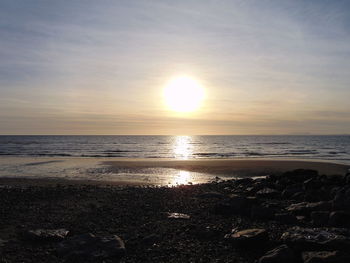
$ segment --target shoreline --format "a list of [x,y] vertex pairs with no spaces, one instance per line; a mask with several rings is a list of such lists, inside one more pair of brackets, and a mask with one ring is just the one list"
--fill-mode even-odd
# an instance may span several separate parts
[[[15,173],[13,177],[0,172],[0,185],[22,186],[41,185],[39,186],[68,185],[96,185],[105,186],[109,185],[118,186],[152,186],[167,185],[166,178],[161,181],[143,181],[135,174],[143,174],[151,178],[161,175],[164,177],[170,177],[179,172],[183,171],[193,174],[199,174],[203,177],[207,177],[208,181],[216,176],[226,179],[245,177],[265,176],[271,174],[280,174],[284,172],[299,169],[308,169],[315,170],[324,175],[345,175],[350,168],[350,165],[342,164],[327,161],[311,160],[249,159],[206,159],[184,160],[163,159],[159,160],[141,159],[92,159],[88,159],[52,158],[43,157],[45,158],[21,158],[21,165],[26,169],[30,169],[38,167],[44,170],[38,170],[37,176],[19,172]],[[111,173],[112,176],[103,176],[94,178],[83,173],[78,177],[63,176],[60,174],[56,177],[44,172],[53,169],[57,169],[57,163],[62,168],[69,166],[73,162],[78,167],[83,167],[87,164],[93,163],[95,168],[99,169],[103,168],[99,175]],[[204,180],[193,183],[204,183]],[[6,164],[6,158],[1,160]]]
[[225,175],[233,173],[238,173],[239,175],[269,173],[279,173],[297,169],[311,169],[316,170],[320,173],[327,175],[338,174],[345,174],[350,167],[350,165],[327,161],[313,160],[283,159],[211,159],[167,160],[136,160],[131,159],[127,160],[123,160],[103,161],[103,164],[109,165],[113,169],[126,168],[168,168],[184,170],[194,172],[200,172],[215,175]]
[[46,187],[67,186],[71,186],[75,187],[84,186],[88,186],[111,187],[136,187],[153,186],[157,186],[154,184],[141,182],[139,181],[116,181],[94,180],[90,180],[74,179],[52,178],[37,178],[15,177],[0,177],[0,188],[3,187]]

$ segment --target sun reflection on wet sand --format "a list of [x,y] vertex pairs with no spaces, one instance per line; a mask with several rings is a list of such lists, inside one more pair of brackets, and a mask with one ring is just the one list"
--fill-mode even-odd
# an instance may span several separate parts
[[192,147],[191,142],[192,140],[190,136],[176,136],[175,143],[174,141],[173,147],[174,157],[177,159],[181,159],[185,160],[190,158],[193,152],[192,151]]
[[180,170],[177,175],[173,178],[173,181],[169,184],[174,185],[179,185],[192,184],[191,176],[190,172]]

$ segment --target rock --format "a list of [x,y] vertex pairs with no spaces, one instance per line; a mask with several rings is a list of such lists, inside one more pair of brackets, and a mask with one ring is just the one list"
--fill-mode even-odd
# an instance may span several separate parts
[[321,186],[322,188],[323,182],[320,181],[319,178],[311,178],[303,182],[303,188],[306,190],[315,189],[319,189]]
[[243,196],[232,194],[228,200],[217,203],[214,208],[214,213],[219,214],[225,215],[238,214],[250,214],[250,210],[251,206],[257,201],[253,198],[248,198]]
[[329,194],[328,194],[324,191],[320,189],[311,189],[307,191],[306,190],[304,200],[308,202],[318,202],[323,201],[328,199]]
[[234,180],[235,185],[245,185],[252,184],[253,180],[252,178],[242,178],[240,179]]
[[297,218],[293,215],[289,213],[276,213],[274,216],[274,218],[275,220],[285,224],[295,224],[297,222]]
[[268,188],[264,188],[262,189],[257,192],[256,191],[256,195],[257,197],[266,198],[276,198],[280,196],[280,192],[274,189]]
[[272,250],[267,252],[264,256],[259,259],[258,263],[294,263],[297,261],[295,256],[293,250],[291,249],[286,245],[282,245]]
[[305,216],[296,216],[297,221],[301,223],[306,223],[306,221],[307,221]]
[[309,179],[314,178],[318,176],[318,172],[314,170],[302,169],[297,169],[297,170],[286,172],[280,176],[283,178],[285,178],[292,182],[303,182]]
[[256,193],[257,191],[256,187],[247,187],[245,190],[247,193],[252,194]]
[[345,181],[344,183],[344,177],[345,179],[344,175],[327,175],[329,176],[325,176],[323,181],[327,184],[336,185],[344,185]]
[[276,185],[275,184],[268,181],[264,178],[257,178],[259,179],[255,179],[254,182],[253,187],[255,192],[257,192],[258,191],[266,188],[275,189]]
[[0,239],[0,247],[6,246],[4,245],[8,242],[6,240]]
[[71,261],[75,260],[79,262],[102,262],[107,259],[120,260],[124,256],[126,252],[124,243],[121,238],[115,235],[103,236],[96,236],[90,233],[71,237],[59,243],[57,251],[59,255]]
[[222,235],[222,232],[215,226],[206,226],[200,225],[196,224],[198,225],[193,225],[188,229],[185,231],[187,232],[198,239],[203,240],[211,240]]
[[208,199],[215,198],[220,199],[224,199],[226,196],[218,192],[205,192],[203,193],[198,195],[199,198]]
[[338,227],[350,227],[350,213],[345,211],[335,211],[329,214],[329,223],[331,226]]
[[333,208],[336,210],[345,210],[350,212],[350,187],[348,186],[346,186],[341,188],[337,191],[333,200]]
[[300,202],[302,203],[298,203],[292,204],[286,208],[286,210],[292,213],[297,215],[301,215],[308,214],[308,212],[309,212],[307,207],[308,203],[306,202]]
[[344,180],[346,184],[350,184],[350,172],[348,172],[345,176]]
[[190,216],[188,214],[178,213],[167,213],[167,218],[172,219],[190,219]]
[[266,230],[264,229],[245,229],[247,230],[237,231],[233,230],[233,233],[225,235],[225,239],[239,246],[247,246],[262,243],[268,240],[268,234]]
[[235,212],[230,209],[232,208],[230,203],[228,202],[223,201],[216,204],[215,205],[213,208],[213,213],[219,215],[231,215]]
[[293,193],[292,197],[289,198],[292,200],[298,201],[300,202],[304,201],[306,197],[304,192],[298,192],[294,194]]
[[148,246],[152,245],[157,242],[161,239],[160,236],[159,236],[155,234],[151,234],[149,235],[148,235],[143,238],[142,237],[142,242],[143,244]]
[[328,225],[329,217],[329,212],[327,211],[313,211],[311,214],[312,224],[316,226],[326,226]]
[[251,216],[253,219],[266,220],[273,219],[274,217],[274,210],[270,208],[264,206],[258,205],[253,205],[251,209]]
[[341,187],[336,186],[331,188],[329,193],[331,198],[331,199],[335,200],[334,199],[339,191],[340,191]]
[[332,203],[330,202],[322,201],[320,202],[316,202],[312,203],[304,202],[293,204],[286,208],[286,210],[296,215],[303,215],[307,216],[308,215],[313,211],[327,211],[331,209],[332,207]]
[[309,251],[307,252],[303,252],[302,254],[302,258],[304,263],[348,263],[350,259],[348,255],[344,255],[344,254],[338,251]]
[[285,189],[283,190],[282,195],[283,198],[288,199],[292,197],[294,195],[298,193],[304,193],[304,191],[303,187],[301,183],[296,184],[288,185],[287,185]]
[[349,237],[350,233],[347,229],[331,228],[310,228],[292,227],[282,234],[281,241],[298,250],[314,250],[321,249],[319,250],[342,249],[350,249],[350,239]]
[[321,202],[317,202],[309,203],[307,204],[307,208],[311,210],[312,211],[318,211],[316,210],[323,211],[327,211],[331,209],[332,207],[332,203],[328,201],[319,201]]
[[33,241],[62,241],[68,235],[69,231],[65,229],[37,229],[35,230],[30,230],[24,233],[25,240],[26,239]]

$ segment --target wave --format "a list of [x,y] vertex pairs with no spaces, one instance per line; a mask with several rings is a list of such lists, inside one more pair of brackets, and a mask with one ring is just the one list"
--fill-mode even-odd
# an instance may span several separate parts
[[262,143],[254,143],[257,145],[290,145],[293,143],[285,142],[266,142]]
[[101,152],[106,153],[120,153],[135,152],[140,152],[142,151],[137,151],[123,150],[105,150]]
[[285,153],[291,155],[306,155],[311,154],[316,155],[314,154],[319,154],[319,152],[315,150],[288,150],[290,151],[286,151]]
[[260,156],[267,155],[262,153],[256,152],[245,152],[247,153],[243,153],[246,154],[248,156]]
[[210,153],[195,153],[192,155],[197,156],[214,156],[218,154],[219,153],[212,153],[208,152]]
[[342,158],[350,158],[350,136],[285,136],[200,136],[194,137],[181,147],[176,148],[173,142],[177,140],[175,136],[151,136],[42,136],[0,136],[0,157],[6,156],[59,157],[95,157],[116,158],[120,157],[133,158],[180,158],[185,154],[189,159],[204,158],[254,158],[263,157],[312,158],[339,160]]

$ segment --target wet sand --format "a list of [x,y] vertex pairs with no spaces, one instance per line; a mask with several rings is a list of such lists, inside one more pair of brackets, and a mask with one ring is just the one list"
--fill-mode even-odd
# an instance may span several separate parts
[[190,160],[131,160],[104,161],[104,164],[109,165],[113,170],[124,169],[161,168],[169,168],[189,171],[194,172],[206,173],[216,175],[233,175],[246,176],[265,175],[269,173],[279,173],[297,169],[311,169],[316,170],[321,174],[329,175],[338,174],[345,174],[350,167],[349,165],[335,163],[331,162],[323,161],[295,160],[287,160],[253,159],[237,159],[233,160],[223,159],[212,159]]
[[[331,175],[335,174],[344,175],[350,167],[349,165],[334,163],[325,161],[295,160],[248,159],[211,159],[189,160],[147,159],[125,159],[89,158],[4,158],[1,163],[13,165],[11,173],[7,173],[6,169],[0,170],[0,185],[40,185],[40,186],[61,184],[64,185],[117,185],[124,186],[147,185],[172,185],[194,183],[204,183],[212,180],[217,176],[226,179],[241,177],[263,176],[271,174],[277,174],[296,169],[310,169],[317,170],[320,174]],[[66,174],[64,174],[68,171],[73,171]],[[75,172],[79,170],[78,174]]]
[[0,186],[4,187],[8,186],[13,187],[29,187],[34,186],[43,187],[50,186],[54,187],[59,186],[83,186],[81,185],[88,186],[117,186],[124,187],[143,186],[152,185],[150,184],[138,181],[133,182],[131,181],[114,181],[92,180],[79,180],[75,179],[73,180],[69,179],[53,178],[26,178],[22,177],[18,178],[9,177],[5,177],[0,179]]

